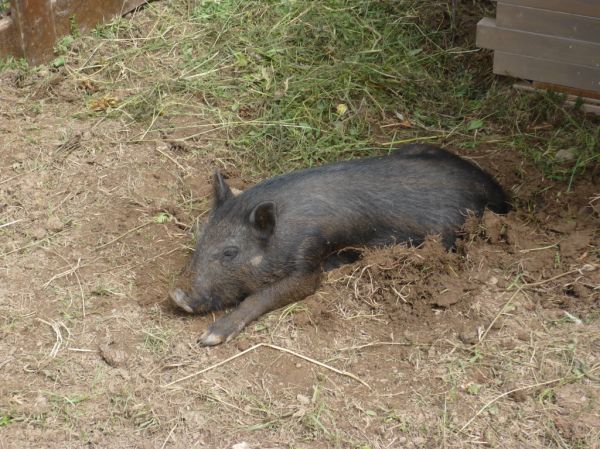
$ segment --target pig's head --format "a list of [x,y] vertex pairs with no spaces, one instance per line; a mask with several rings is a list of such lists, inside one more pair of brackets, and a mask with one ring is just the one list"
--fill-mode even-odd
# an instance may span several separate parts
[[190,313],[202,313],[235,304],[272,280],[267,261],[267,251],[275,229],[276,217],[275,203],[268,201],[255,204],[246,204],[245,197],[238,197],[227,184],[220,173],[216,172],[213,179],[214,195],[213,205],[208,221],[199,238],[191,265],[192,281],[191,290],[188,294],[177,288],[171,293],[171,297],[178,306]]

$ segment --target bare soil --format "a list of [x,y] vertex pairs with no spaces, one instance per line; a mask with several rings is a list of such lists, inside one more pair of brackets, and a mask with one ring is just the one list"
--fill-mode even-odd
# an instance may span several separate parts
[[482,221],[470,219],[455,251],[446,253],[433,237],[419,248],[395,247],[366,253],[361,261],[328,273],[320,291],[306,300],[261,318],[231,343],[213,348],[198,348],[196,338],[215,317],[183,315],[169,303],[167,292],[184,270],[193,249],[193,231],[209,209],[210,177],[216,167],[224,171],[238,189],[256,182],[241,175],[223,140],[199,137],[186,145],[173,144],[179,123],[160,118],[174,129],[146,141],[134,138],[145,130],[142,125],[88,113],[81,85],[65,71],[26,75],[8,70],[0,78],[0,448],[429,448],[496,447],[501,448],[600,447],[600,227],[600,187],[592,173],[578,177],[568,194],[565,184],[552,182],[520,155],[487,144],[465,155],[495,175],[512,194],[515,209],[505,217],[487,213]]

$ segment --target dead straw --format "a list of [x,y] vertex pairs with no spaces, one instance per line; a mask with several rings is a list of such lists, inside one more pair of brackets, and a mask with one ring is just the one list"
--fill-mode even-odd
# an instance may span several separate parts
[[166,388],[176,384],[200,375],[232,361],[238,358],[258,349],[258,348],[265,347],[287,353],[316,365],[334,372],[340,375],[351,378],[356,381],[371,389],[370,385],[355,375],[346,371],[343,371],[321,362],[288,349],[278,346],[266,343],[260,343],[213,365],[191,374],[171,382],[161,387]]

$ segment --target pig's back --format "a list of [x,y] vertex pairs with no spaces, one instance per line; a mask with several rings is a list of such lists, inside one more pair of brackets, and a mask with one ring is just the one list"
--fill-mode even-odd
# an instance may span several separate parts
[[442,234],[445,244],[452,245],[457,228],[463,223],[468,210],[480,216],[486,206],[497,212],[505,212],[508,206],[503,191],[489,175],[470,163],[444,150],[428,145],[405,145],[388,156],[375,157],[346,161],[299,171],[269,179],[244,192],[240,200],[251,208],[262,201],[275,201],[277,209],[278,232],[301,234],[305,232],[320,233],[335,248],[351,245],[381,245],[410,240],[418,243],[428,234]]

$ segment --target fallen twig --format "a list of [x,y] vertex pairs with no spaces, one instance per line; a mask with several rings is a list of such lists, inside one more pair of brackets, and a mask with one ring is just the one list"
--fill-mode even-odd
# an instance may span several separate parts
[[374,342],[361,345],[342,348],[338,349],[338,351],[343,351],[358,350],[370,347],[383,346],[431,346],[434,344],[424,344],[405,342]]
[[154,149],[173,162],[179,168],[184,172],[186,172],[186,169],[175,159],[160,149],[160,148],[157,147]]
[[54,281],[58,279],[75,273],[78,269],[82,267],[83,266],[79,263],[81,262],[81,258],[79,258],[76,265],[68,270],[65,271],[57,274],[51,277],[47,282],[43,284],[42,288],[46,288]]
[[477,412],[458,432],[461,433],[482,413],[488,408],[496,402],[502,398],[516,392],[533,388],[535,388],[549,384],[559,382],[565,378],[558,378],[552,380],[535,384],[517,388],[514,389],[501,394],[497,396],[493,399],[480,408]]
[[37,320],[45,324],[46,324],[52,328],[55,334],[56,340],[50,353],[50,357],[53,358],[57,355],[60,349],[64,342],[64,341],[60,327],[64,328],[67,332],[68,336],[67,338],[70,338],[71,334],[69,329],[61,322],[54,321],[50,322],[40,318],[37,318]]
[[368,388],[371,389],[370,385],[353,374],[345,371],[339,370],[331,366],[318,361],[288,349],[266,343],[260,343],[235,355],[213,365],[184,377],[163,385],[164,388],[171,386],[175,384],[192,378],[214,369],[227,363],[261,347],[266,347],[287,353],[334,372],[343,376],[349,377],[364,385]]
[[498,319],[504,312],[515,297],[523,288],[525,286],[521,285],[517,289],[504,305],[500,309],[494,318],[481,335],[476,345],[481,344],[487,335],[490,330],[495,324]]
[[161,449],[164,449],[167,443],[174,431],[177,427],[177,424],[175,424],[165,439],[161,447]]
[[542,285],[555,280],[571,274],[578,273],[583,274],[583,272],[587,272],[594,271],[597,267],[591,264],[587,264],[579,268],[573,269],[544,280],[536,282],[523,284],[522,287],[530,287]]
[[599,369],[600,369],[600,365],[592,369],[586,371],[582,369],[582,365],[579,361],[579,369],[581,372],[574,376],[568,376],[526,386],[513,389],[497,396],[482,407],[476,413],[458,432],[461,433],[482,413],[493,404],[502,398],[516,392],[538,387],[566,380],[575,380],[584,376],[592,379],[596,378],[591,373]]
[[114,243],[128,235],[150,224],[152,222],[147,222],[129,230],[123,234],[108,242],[104,244],[98,246],[94,249],[97,251],[106,247]]
[[7,227],[20,222],[24,221],[26,219],[19,219],[9,222],[5,223],[0,225],[0,229]]

